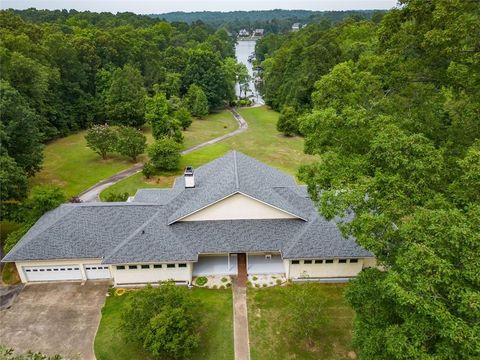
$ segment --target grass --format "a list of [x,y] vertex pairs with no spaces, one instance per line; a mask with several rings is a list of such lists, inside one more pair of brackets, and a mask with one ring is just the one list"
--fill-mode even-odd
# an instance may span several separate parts
[[[204,310],[201,316],[202,321],[200,346],[193,355],[191,359],[220,360],[233,360],[234,356],[233,345],[233,314],[231,290],[212,290],[196,288],[191,290],[194,298],[203,304]],[[121,315],[129,295],[108,297],[102,312],[102,317],[94,345],[95,355],[98,360],[126,360],[147,359],[151,358],[139,346],[125,341],[121,331]]]
[[177,172],[163,173],[147,181],[141,173],[125,179],[103,191],[128,192],[131,196],[140,188],[163,187],[170,187],[173,183],[175,176],[181,175],[183,168],[187,165],[197,167],[223,155],[230,150],[237,150],[295,176],[300,165],[314,162],[314,157],[303,153],[303,137],[285,137],[276,130],[276,124],[279,114],[263,105],[262,107],[240,109],[240,113],[247,120],[249,127],[247,131],[224,141],[204,148],[182,157],[181,164]]
[[[54,185],[63,189],[67,197],[75,196],[98,182],[132,166],[132,162],[127,158],[112,153],[107,160],[102,160],[100,156],[95,153],[86,146],[85,131],[83,131],[63,138],[53,141],[46,146],[44,152],[45,157],[42,170],[31,180],[31,185]],[[233,117],[227,110],[210,115],[204,120],[194,120],[191,127],[184,133],[185,141],[184,146],[187,148],[232,131],[237,126]],[[153,140],[150,129],[146,128],[145,133],[150,144]],[[139,157],[138,161],[145,161],[146,155]]]
[[288,287],[276,287],[256,289],[248,288],[248,307],[251,356],[252,360],[303,359],[323,359],[328,360],[349,359],[347,354],[353,351],[351,341],[354,312],[345,301],[343,295],[345,284],[316,284],[313,296],[319,296],[325,298],[325,304],[324,313],[327,318],[327,323],[323,326],[320,337],[315,341],[315,347],[309,346],[305,340],[296,337],[288,331],[289,317],[286,292]]

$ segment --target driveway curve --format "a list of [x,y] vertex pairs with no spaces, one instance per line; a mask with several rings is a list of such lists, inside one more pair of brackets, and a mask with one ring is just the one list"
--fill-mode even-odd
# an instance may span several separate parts
[[[81,193],[80,193],[79,197],[82,202],[96,202],[100,201],[100,193],[105,189],[124,179],[133,175],[139,172],[143,169],[143,163],[137,163],[131,167],[99,182]],[[200,149],[225,140],[229,138],[237,135],[247,130],[248,128],[248,124],[244,118],[233,108],[229,108],[230,113],[231,112],[238,124],[238,128],[231,132],[221,136],[191,147],[181,152],[182,156]]]

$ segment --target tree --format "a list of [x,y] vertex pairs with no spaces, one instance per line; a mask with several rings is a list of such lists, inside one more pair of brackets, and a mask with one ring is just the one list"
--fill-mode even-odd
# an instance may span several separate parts
[[297,119],[298,115],[296,113],[294,108],[290,106],[285,106],[282,111],[277,122],[277,130],[282,133],[286,136],[292,136],[299,132],[297,123]]
[[106,92],[106,105],[107,115],[109,119],[113,124],[130,126],[135,127],[141,127],[145,122],[145,90],[142,76],[139,70],[131,65],[127,64],[122,68],[115,69],[112,74],[110,86]]
[[87,146],[102,157],[102,159],[106,159],[109,152],[114,150],[117,142],[117,134],[113,128],[106,124],[107,125],[96,125],[89,129],[86,134],[85,138],[87,142]]
[[197,117],[201,118],[207,115],[209,111],[209,107],[207,98],[205,94],[202,89],[198,85],[192,84],[189,88],[186,97],[186,101],[190,110],[191,114]]
[[120,192],[108,191],[103,197],[103,201],[108,202],[124,202],[128,200],[129,194],[128,192]]
[[240,91],[240,97],[241,95],[242,90],[245,98],[247,95],[247,93],[250,89],[250,82],[252,79],[245,64],[239,63],[236,68],[236,78],[239,85]]
[[326,301],[317,293],[318,285],[313,283],[305,283],[307,284],[295,285],[291,285],[288,289],[287,295],[288,299],[288,311],[290,315],[289,330],[293,332],[296,337],[300,337],[305,340],[310,346],[314,344],[314,339],[319,332],[326,323],[326,318],[323,309]]
[[163,137],[169,137],[174,139],[178,142],[183,142],[183,136],[181,133],[179,122],[169,114],[169,104],[164,93],[160,92],[157,86],[155,95],[147,98],[146,102],[147,106],[146,117],[152,128],[153,137],[158,140]]
[[0,79],[0,110],[2,122],[1,127],[2,136],[1,137],[3,150],[7,152],[10,157],[14,159],[17,165],[21,167],[28,176],[33,176],[41,168],[41,164],[43,160],[43,153],[42,136],[38,128],[40,120],[17,90],[16,90],[6,81]]
[[186,68],[183,80],[184,89],[188,89],[193,84],[199,86],[204,92],[207,98],[209,107],[214,108],[222,105],[223,101],[227,98],[228,83],[224,71],[221,60],[218,54],[207,50],[195,49],[190,51]]
[[192,124],[192,118],[190,112],[184,107],[180,107],[174,114],[174,118],[180,123],[184,131],[185,130]]
[[42,187],[38,186],[33,188],[30,192],[28,199],[24,202],[25,214],[25,218],[32,223],[39,219],[43,214],[58,207],[66,201],[66,197],[62,190],[57,187],[51,186],[44,186]]
[[28,179],[25,173],[12,158],[5,154],[0,156],[0,198],[2,203],[2,215],[4,210],[3,205],[7,205],[9,203],[17,203],[22,201],[26,198],[28,190]]
[[142,170],[143,175],[148,179],[153,175],[155,171],[155,167],[153,165],[151,161],[149,161],[145,163]]
[[178,359],[189,358],[194,350],[199,344],[199,339],[197,333],[199,323],[195,310],[197,306],[186,288],[177,286],[172,283],[165,283],[155,288],[149,286],[131,294],[126,310],[122,315],[122,328],[127,340],[140,344],[156,358],[169,358]]
[[176,142],[172,139],[168,138],[162,138],[155,141],[148,149],[148,154],[151,162],[154,167],[159,170],[174,170],[178,169],[179,164],[181,156],[180,154],[181,146]]
[[145,150],[146,146],[146,137],[139,131],[135,129],[130,127],[120,126],[117,130],[116,150],[122,155],[130,157],[132,161],[136,161],[138,155],[142,154]]

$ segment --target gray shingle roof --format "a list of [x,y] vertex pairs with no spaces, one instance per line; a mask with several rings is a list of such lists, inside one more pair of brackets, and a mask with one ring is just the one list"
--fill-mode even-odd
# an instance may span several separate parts
[[[2,261],[85,258],[104,258],[104,263],[125,263],[167,261],[196,261],[199,253],[247,252],[256,251],[280,251],[284,258],[365,257],[372,256],[369,252],[357,245],[353,239],[343,239],[335,221],[328,221],[319,215],[304,186],[298,186],[292,177],[238,152],[231,152],[195,170],[196,188],[185,190],[182,176],[177,179],[172,189],[143,189],[138,191],[133,201],[129,203],[103,203],[65,204],[43,216],[5,257]],[[298,219],[236,220],[182,222],[177,220],[238,191],[297,216]]]

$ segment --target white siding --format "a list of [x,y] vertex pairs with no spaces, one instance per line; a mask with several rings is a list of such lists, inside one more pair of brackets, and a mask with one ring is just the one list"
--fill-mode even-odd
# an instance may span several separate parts
[[180,221],[194,221],[217,220],[259,219],[270,219],[295,218],[295,216],[264,203],[242,194],[237,193],[192,214],[185,217]]
[[[118,265],[112,265],[112,275],[114,279],[115,285],[130,284],[145,284],[150,283],[154,284],[163,281],[173,280],[179,282],[191,282],[192,274],[192,263],[186,263],[186,268],[182,268],[176,263],[174,268],[168,268],[166,263],[162,263],[162,268],[154,268],[154,264],[142,264],[145,265],[149,265],[149,269],[142,269],[140,264],[126,264],[124,270],[117,269]],[[129,265],[137,265],[137,269],[129,269]]]
[[315,264],[313,259],[311,264],[304,264],[305,260],[299,260],[300,264],[293,264],[291,260],[290,261],[288,278],[329,278],[352,277],[356,276],[363,268],[363,259],[358,259],[358,263],[351,263],[348,259],[347,263],[339,263],[339,259],[334,259],[332,263],[325,263],[324,259],[322,264]]

